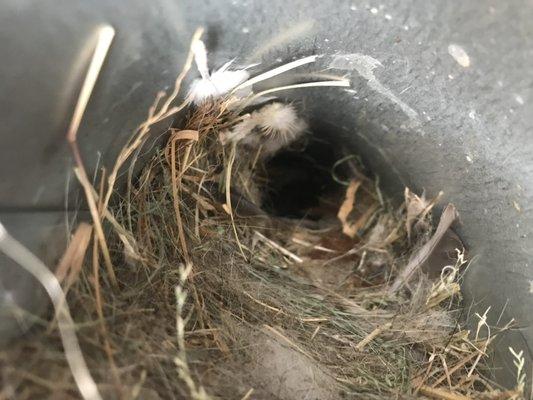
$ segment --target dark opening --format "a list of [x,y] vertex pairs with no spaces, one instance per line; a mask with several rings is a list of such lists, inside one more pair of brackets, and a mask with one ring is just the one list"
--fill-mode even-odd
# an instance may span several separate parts
[[[304,218],[315,220],[322,218],[327,211],[329,204],[338,206],[338,195],[342,195],[343,186],[333,178],[332,169],[342,155],[339,144],[334,141],[324,139],[324,135],[314,133],[301,142],[290,148],[281,151],[266,163],[264,174],[266,185],[262,208],[272,215],[293,218]],[[335,197],[337,201],[331,201]]]

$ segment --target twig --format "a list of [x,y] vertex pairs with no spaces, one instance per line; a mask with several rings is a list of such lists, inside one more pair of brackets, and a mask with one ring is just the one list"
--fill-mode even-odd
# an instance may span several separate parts
[[389,289],[389,293],[393,294],[399,290],[410,278],[412,275],[429,257],[442,238],[445,233],[458,216],[455,206],[451,204],[448,204],[442,214],[439,223],[435,232],[431,239],[412,257],[406,267],[401,272]]
[[482,400],[519,400],[523,399],[523,392],[518,390],[505,390],[507,391],[498,392],[491,394],[485,395]]
[[467,375],[468,377],[472,376],[472,375],[483,355],[486,355],[486,351],[491,340],[491,329],[487,322],[487,315],[490,310],[491,306],[489,306],[483,315],[475,314],[479,319],[475,336],[475,340],[478,341],[479,333],[482,327],[485,326],[487,331],[487,336],[483,344],[482,348],[478,349],[478,355],[471,367]]
[[[123,235],[125,237],[131,242],[135,242],[135,241],[130,231],[126,230],[116,219],[111,213],[108,209],[103,209],[101,213],[113,227],[119,235]],[[93,194],[95,201],[99,202],[102,197],[98,194],[93,186],[89,186]],[[77,170],[75,168],[75,172],[77,175]]]
[[92,187],[88,178],[77,142],[77,132],[90,97],[116,31],[110,26],[105,26],[100,29],[98,37],[98,41],[77,102],[67,134],[67,140],[71,148],[77,167],[77,175],[84,190],[96,232],[104,258],[110,280],[114,286],[118,286],[108,247],[105,238],[101,222],[96,205],[96,201],[93,195]]
[[[52,392],[59,390],[75,390],[76,386],[67,383],[63,383],[55,381],[51,381],[36,375],[30,372],[18,369],[13,369],[9,367],[5,367],[3,372],[11,372],[10,369],[15,374],[25,380],[29,381],[45,388]],[[8,395],[3,391],[0,394],[0,400],[10,400],[14,398],[12,393]],[[4,388],[9,385],[2,384]]]
[[273,327],[268,325],[264,324],[263,327],[273,334],[279,338],[280,338],[287,344],[307,357],[311,359],[313,359],[313,357],[299,346],[280,332]]
[[412,385],[416,387],[414,391],[414,395],[416,396],[421,388],[427,380],[431,374],[430,374],[435,359],[436,353],[432,352],[428,360],[428,365],[425,370],[423,375],[416,378],[412,381]]
[[357,191],[361,184],[361,181],[352,179],[350,182],[345,194],[345,198],[338,211],[337,217],[340,221],[342,225],[342,229],[343,233],[353,239],[357,233],[357,229],[354,228],[355,224],[348,221],[348,216],[352,211],[354,207],[355,198]]
[[[178,175],[176,168],[176,143],[180,140],[187,140],[189,143],[191,140],[198,141],[198,131],[195,136],[189,133],[193,131],[183,131],[178,133],[175,137],[170,140],[171,151],[170,158],[173,203],[180,244],[182,248],[184,258],[186,263],[190,263],[188,248],[185,237],[185,233],[181,216],[180,205],[179,203],[180,199],[181,178],[184,172],[185,168],[182,168]],[[191,146],[192,145],[188,144],[186,154],[185,152],[184,161],[180,164],[185,166]],[[183,133],[181,136],[178,134]]]
[[118,283],[111,260],[109,251],[103,230],[96,203],[96,198],[93,194],[94,188],[87,179],[87,176],[83,169],[76,167],[74,171],[80,183],[84,189],[89,206],[95,229],[95,240],[98,240],[104,258],[104,262],[111,282],[115,287],[118,287]]
[[[93,252],[92,257],[94,282],[95,300],[100,327],[103,338],[104,350],[109,361],[114,384],[117,394],[119,399],[123,399],[123,389],[120,380],[120,375],[114,359],[106,323],[104,318],[102,297],[100,289],[99,274],[99,243],[95,237],[93,240]],[[98,210],[99,214],[101,214],[103,205],[102,198],[104,189],[105,175],[105,169],[103,168],[100,180]]]
[[[446,359],[443,354],[439,354],[439,357],[443,366],[444,371],[447,381],[449,389],[452,390],[451,375],[446,362]],[[435,386],[437,385],[432,385]]]
[[246,400],[250,399],[252,394],[253,394],[254,390],[254,388],[250,388],[246,393],[241,399],[242,400]]
[[339,253],[336,251],[319,245],[315,245],[302,239],[294,238],[295,237],[291,238],[291,241],[299,245],[314,249],[316,250],[325,252],[330,253]]
[[[462,367],[467,363],[477,356],[477,353],[471,353],[466,356],[457,364],[448,371],[449,375],[453,375],[456,371]],[[445,374],[435,381],[432,385],[434,387],[438,386],[441,383],[446,379],[448,378],[448,374],[445,373]]]
[[525,362],[524,352],[525,351],[521,350],[517,353],[512,347],[508,347],[509,350],[513,357],[513,363],[516,368],[516,379],[517,383],[516,387],[516,391],[518,391],[522,394],[524,394],[526,383],[526,379],[527,379],[525,371],[524,372]]
[[100,28],[96,47],[79,96],[67,134],[68,141],[75,142],[78,130],[84,113],[97,79],[110,47],[115,34],[115,31],[113,27],[107,25]]
[[298,263],[303,263],[303,260],[295,254],[284,248],[275,242],[269,239],[259,232],[254,230],[254,234],[257,236],[269,245],[283,254],[292,259]]
[[363,350],[364,347],[378,336],[384,331],[390,329],[393,323],[389,322],[388,322],[376,328],[358,343],[355,347],[355,349],[359,351]]
[[424,385],[422,385],[419,390],[421,394],[434,398],[444,400],[472,400],[472,398],[467,396],[462,395],[458,393],[454,393],[443,389],[434,388]]
[[210,398],[202,386],[197,386],[193,379],[189,368],[185,345],[185,322],[183,318],[183,313],[188,294],[184,287],[185,284],[192,270],[192,264],[187,264],[187,266],[181,265],[179,267],[179,284],[175,287],[176,307],[176,337],[178,345],[178,355],[174,359],[180,378],[184,381],[188,388],[192,399],[197,400],[209,400]]
[[75,381],[81,394],[85,400],[101,400],[102,398],[86,364],[76,336],[74,325],[66,300],[65,296],[57,279],[53,273],[33,254],[7,232],[0,222],[0,251],[13,260],[38,280],[44,288],[52,301],[56,312],[60,334],[64,349],[65,355]]
[[256,299],[246,291],[243,291],[243,293],[247,296],[253,301],[258,304],[266,308],[279,314],[280,313],[285,314],[282,310],[269,305]]
[[194,33],[188,55],[183,68],[181,72],[176,79],[173,91],[157,111],[157,107],[163,95],[159,92],[153,105],[149,112],[148,119],[139,126],[134,133],[127,146],[123,148],[116,160],[112,170],[108,178],[108,185],[103,204],[106,210],[112,194],[119,170],[124,163],[130,156],[143,142],[144,138],[149,132],[152,125],[180,111],[190,103],[190,99],[186,98],[180,105],[170,108],[171,103],[175,100],[180,91],[182,82],[192,65],[194,57],[192,49],[193,46],[203,33],[203,28],[198,28]]
[[65,279],[69,271],[80,270],[90,239],[92,231],[92,226],[86,223],[82,222],[77,227],[71,241],[61,259],[55,271],[56,277],[60,283]]
[[[66,277],[66,282],[64,286],[64,292],[66,297],[70,287],[78,276],[81,271],[86,252],[93,232],[92,226],[86,223],[82,222],[77,228],[67,249],[63,255],[55,271],[55,275],[61,285]],[[54,316],[47,330],[47,334],[51,333],[55,327],[55,320],[58,316]]]
[[225,184],[226,210],[230,216],[232,227],[239,250],[244,259],[246,259],[241,242],[240,242],[234,220],[231,199],[231,175],[233,164],[235,160],[236,152],[236,143],[233,143],[230,152],[229,158],[226,169]]
[[310,338],[310,342],[311,340],[312,342],[318,333],[321,327],[320,326],[319,324],[314,331]]

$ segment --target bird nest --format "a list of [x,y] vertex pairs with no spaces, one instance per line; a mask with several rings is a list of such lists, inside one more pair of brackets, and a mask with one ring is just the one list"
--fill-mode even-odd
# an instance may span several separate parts
[[[159,94],[147,117],[121,152],[110,174],[100,173],[100,184],[90,185],[78,156],[76,169],[93,216],[93,225],[80,223],[56,272],[74,317],[76,333],[87,369],[72,364],[62,330],[61,303],[56,304],[57,317],[2,353],[4,386],[18,398],[66,398],[89,397],[76,378],[82,371],[95,385],[91,398],[156,399],[349,399],[432,398],[441,399],[520,398],[522,389],[505,391],[487,379],[486,361],[494,338],[502,329],[488,328],[485,315],[470,316],[476,331],[466,331],[467,316],[462,312],[460,282],[468,263],[463,245],[450,228],[459,215],[452,204],[447,205],[434,225],[432,213],[440,197],[430,200],[406,190],[403,204],[395,204],[382,194],[378,181],[349,150],[310,132],[308,122],[300,115],[297,104],[288,104],[270,95],[285,88],[271,88],[255,94],[251,85],[316,60],[315,55],[283,65],[251,79],[247,70],[231,71],[228,64],[214,73],[208,73],[206,52],[197,32],[185,67],[171,95]],[[168,133],[166,144],[137,172],[137,158],[155,124],[180,112],[181,116]],[[173,105],[195,56],[201,76],[192,86],[182,105]],[[300,83],[287,87],[347,86],[343,77],[333,81]],[[126,179],[125,190],[115,191],[115,181],[122,170]]]

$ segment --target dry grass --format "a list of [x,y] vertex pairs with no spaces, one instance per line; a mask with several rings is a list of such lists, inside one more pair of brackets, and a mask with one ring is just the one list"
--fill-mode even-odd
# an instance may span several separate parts
[[[461,248],[451,266],[443,269],[440,277],[431,282],[424,273],[429,253],[434,250],[452,221],[446,214],[434,235],[431,212],[434,202],[406,195],[407,203],[395,208],[383,196],[372,178],[364,175],[351,156],[342,159],[350,164],[343,179],[351,183],[347,194],[343,185],[320,201],[321,224],[271,216],[261,212],[244,217],[240,207],[245,199],[259,210],[261,194],[269,184],[264,175],[267,160],[239,143],[222,144],[220,136],[244,119],[240,105],[251,98],[238,99],[235,94],[194,107],[188,101],[173,107],[184,73],[176,81],[176,90],[168,97],[159,95],[148,115],[120,155],[108,179],[97,189],[85,190],[98,208],[98,215],[108,221],[105,244],[112,256],[113,274],[100,263],[101,241],[93,230],[92,251],[85,266],[71,273],[68,301],[76,322],[76,331],[89,368],[104,399],[241,399],[434,398],[439,399],[504,398],[520,395],[513,391],[504,392],[485,378],[483,363],[497,330],[488,331],[483,315],[474,337],[462,328],[459,284],[465,262]],[[42,321],[32,335],[0,354],[3,387],[0,398],[34,399],[38,398],[71,399],[79,396],[64,356],[57,331]],[[152,124],[185,108],[184,122],[169,132],[168,142],[137,175],[129,174],[126,194],[113,191],[118,171],[143,144]],[[65,259],[78,266],[79,253],[70,248]],[[70,277],[66,261],[60,275]],[[191,66],[191,54],[184,71]]]

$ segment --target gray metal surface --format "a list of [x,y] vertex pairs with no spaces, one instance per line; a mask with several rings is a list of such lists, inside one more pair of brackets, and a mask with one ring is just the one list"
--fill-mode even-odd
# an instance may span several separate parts
[[465,286],[470,313],[483,313],[490,304],[492,322],[515,318],[520,326],[500,342],[495,372],[510,385],[514,382],[507,345],[526,351],[531,361],[533,288],[533,111],[533,4],[527,0],[450,2],[419,0],[366,2],[354,1],[174,1],[140,2],[24,1],[8,0],[0,4],[0,77],[0,136],[2,143],[0,194],[0,211],[64,209],[66,177],[71,163],[63,138],[97,24],[110,23],[117,29],[117,38],[91,101],[80,134],[87,164],[94,166],[100,152],[104,164],[110,161],[133,127],[141,121],[156,91],[170,84],[180,67],[191,33],[198,24],[206,26],[210,59],[219,65],[233,57],[239,65],[262,60],[268,66],[300,56],[315,53],[327,55],[318,62],[324,73],[344,73],[352,77],[353,91],[308,89],[288,93],[289,97],[301,101],[317,129],[343,137],[381,177],[392,194],[407,185],[416,190],[426,189],[430,196],[444,189],[446,201],[453,201],[461,214],[460,234],[476,258],[468,273]]

